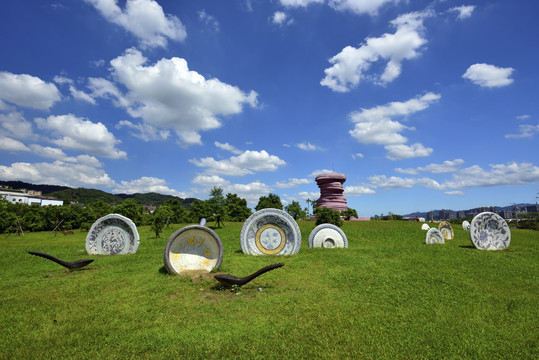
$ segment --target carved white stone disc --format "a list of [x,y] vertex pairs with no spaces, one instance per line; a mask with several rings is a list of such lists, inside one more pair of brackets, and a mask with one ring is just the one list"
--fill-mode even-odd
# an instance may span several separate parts
[[497,214],[490,212],[483,212],[474,217],[470,225],[470,238],[475,247],[482,250],[501,250],[509,246],[511,237],[511,235],[509,227],[503,218]]
[[435,228],[430,228],[427,233],[426,238],[426,244],[444,244],[444,238],[440,230],[439,230]]
[[211,229],[201,225],[191,225],[182,228],[174,232],[169,238],[165,246],[163,256],[165,266],[170,273],[180,273],[184,271],[195,270],[205,270],[209,272],[214,268],[218,268],[222,262],[223,254],[223,248],[222,243],[218,235]]
[[438,228],[441,232],[445,240],[450,240],[454,238],[454,233],[450,223],[447,221],[443,221],[439,224]]
[[426,231],[427,230],[431,229],[430,228],[428,224],[424,223],[421,228],[421,229]]
[[86,239],[86,249],[89,255],[106,255],[133,254],[137,252],[139,244],[139,235],[135,224],[127,217],[117,214],[109,214],[97,220],[91,227]]
[[309,239],[309,247],[337,248],[348,248],[348,243],[347,238],[344,232],[338,227],[332,224],[320,224],[314,228],[310,234]]
[[464,230],[468,231],[470,228],[470,224],[469,222],[465,220],[465,221],[462,222],[462,226],[463,230]]
[[241,231],[240,242],[242,250],[245,254],[254,255],[291,255],[299,252],[301,244],[301,233],[298,225],[294,219],[287,213],[278,209],[267,208],[258,211],[251,215],[244,223]]

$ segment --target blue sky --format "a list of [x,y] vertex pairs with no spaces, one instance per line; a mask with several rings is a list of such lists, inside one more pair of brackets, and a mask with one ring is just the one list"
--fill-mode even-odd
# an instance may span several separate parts
[[535,201],[539,188],[539,45],[538,1],[528,1],[283,0],[193,1],[112,0],[58,1],[25,0],[5,2],[0,13],[0,179],[101,189],[113,193],[153,192],[206,199],[213,185],[243,197],[254,208],[260,196],[276,192],[285,204],[319,197],[315,176],[328,170],[346,174],[344,186],[348,205],[364,216],[391,212],[399,214],[443,208],[452,210]]

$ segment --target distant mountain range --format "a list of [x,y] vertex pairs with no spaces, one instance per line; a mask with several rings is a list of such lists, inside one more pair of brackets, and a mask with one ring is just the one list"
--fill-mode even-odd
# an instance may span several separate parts
[[148,193],[122,194],[112,194],[96,189],[76,188],[54,185],[44,185],[32,184],[20,181],[0,181],[1,186],[15,189],[21,189],[41,191],[43,196],[52,197],[62,200],[66,203],[74,202],[82,204],[90,204],[101,200],[110,204],[118,204],[128,198],[132,198],[142,205],[149,205],[158,206],[170,199],[179,199],[184,205],[188,206],[196,199],[192,198],[185,199],[169,195],[164,195],[152,192]]
[[[480,208],[471,208],[473,209],[454,210],[446,209],[432,210],[433,218],[438,218],[440,213],[440,212],[444,211],[448,212],[452,212],[456,214],[460,212],[464,212],[467,213],[475,209],[482,209]],[[408,214],[402,216],[404,217],[423,217],[427,218],[430,211],[426,212],[415,212]],[[529,209],[531,208],[535,209],[536,205],[531,203],[520,203],[515,205],[519,208],[525,208]],[[493,206],[498,211],[510,211],[514,210],[514,205],[504,206],[506,207]],[[484,210],[487,211],[489,210]],[[530,210],[533,211],[535,210]]]

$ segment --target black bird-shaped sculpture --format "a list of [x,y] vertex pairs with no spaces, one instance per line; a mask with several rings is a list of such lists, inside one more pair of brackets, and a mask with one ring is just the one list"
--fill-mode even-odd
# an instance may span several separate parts
[[94,261],[93,259],[79,260],[71,262],[64,261],[57,258],[49,254],[40,252],[28,251],[29,254],[42,257],[48,259],[57,263],[67,268],[72,271],[73,270],[78,270]]
[[227,274],[220,274],[214,275],[215,279],[226,286],[230,287],[235,285],[240,286],[244,285],[260,275],[271,270],[284,266],[284,263],[278,263],[269,265],[263,268],[248,276],[240,278]]

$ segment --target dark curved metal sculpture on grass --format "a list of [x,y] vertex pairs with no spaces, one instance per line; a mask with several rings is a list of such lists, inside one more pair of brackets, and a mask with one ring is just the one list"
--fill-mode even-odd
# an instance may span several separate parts
[[222,284],[228,287],[236,286],[240,286],[244,285],[260,275],[264,273],[280,267],[284,266],[284,263],[277,263],[275,264],[269,265],[263,268],[248,276],[240,278],[227,274],[220,274],[214,275],[214,278]]
[[40,252],[28,251],[29,254],[45,258],[55,262],[61,265],[62,266],[67,268],[72,271],[74,270],[78,270],[94,261],[94,259],[76,260],[78,261],[69,262],[61,260],[49,254]]

